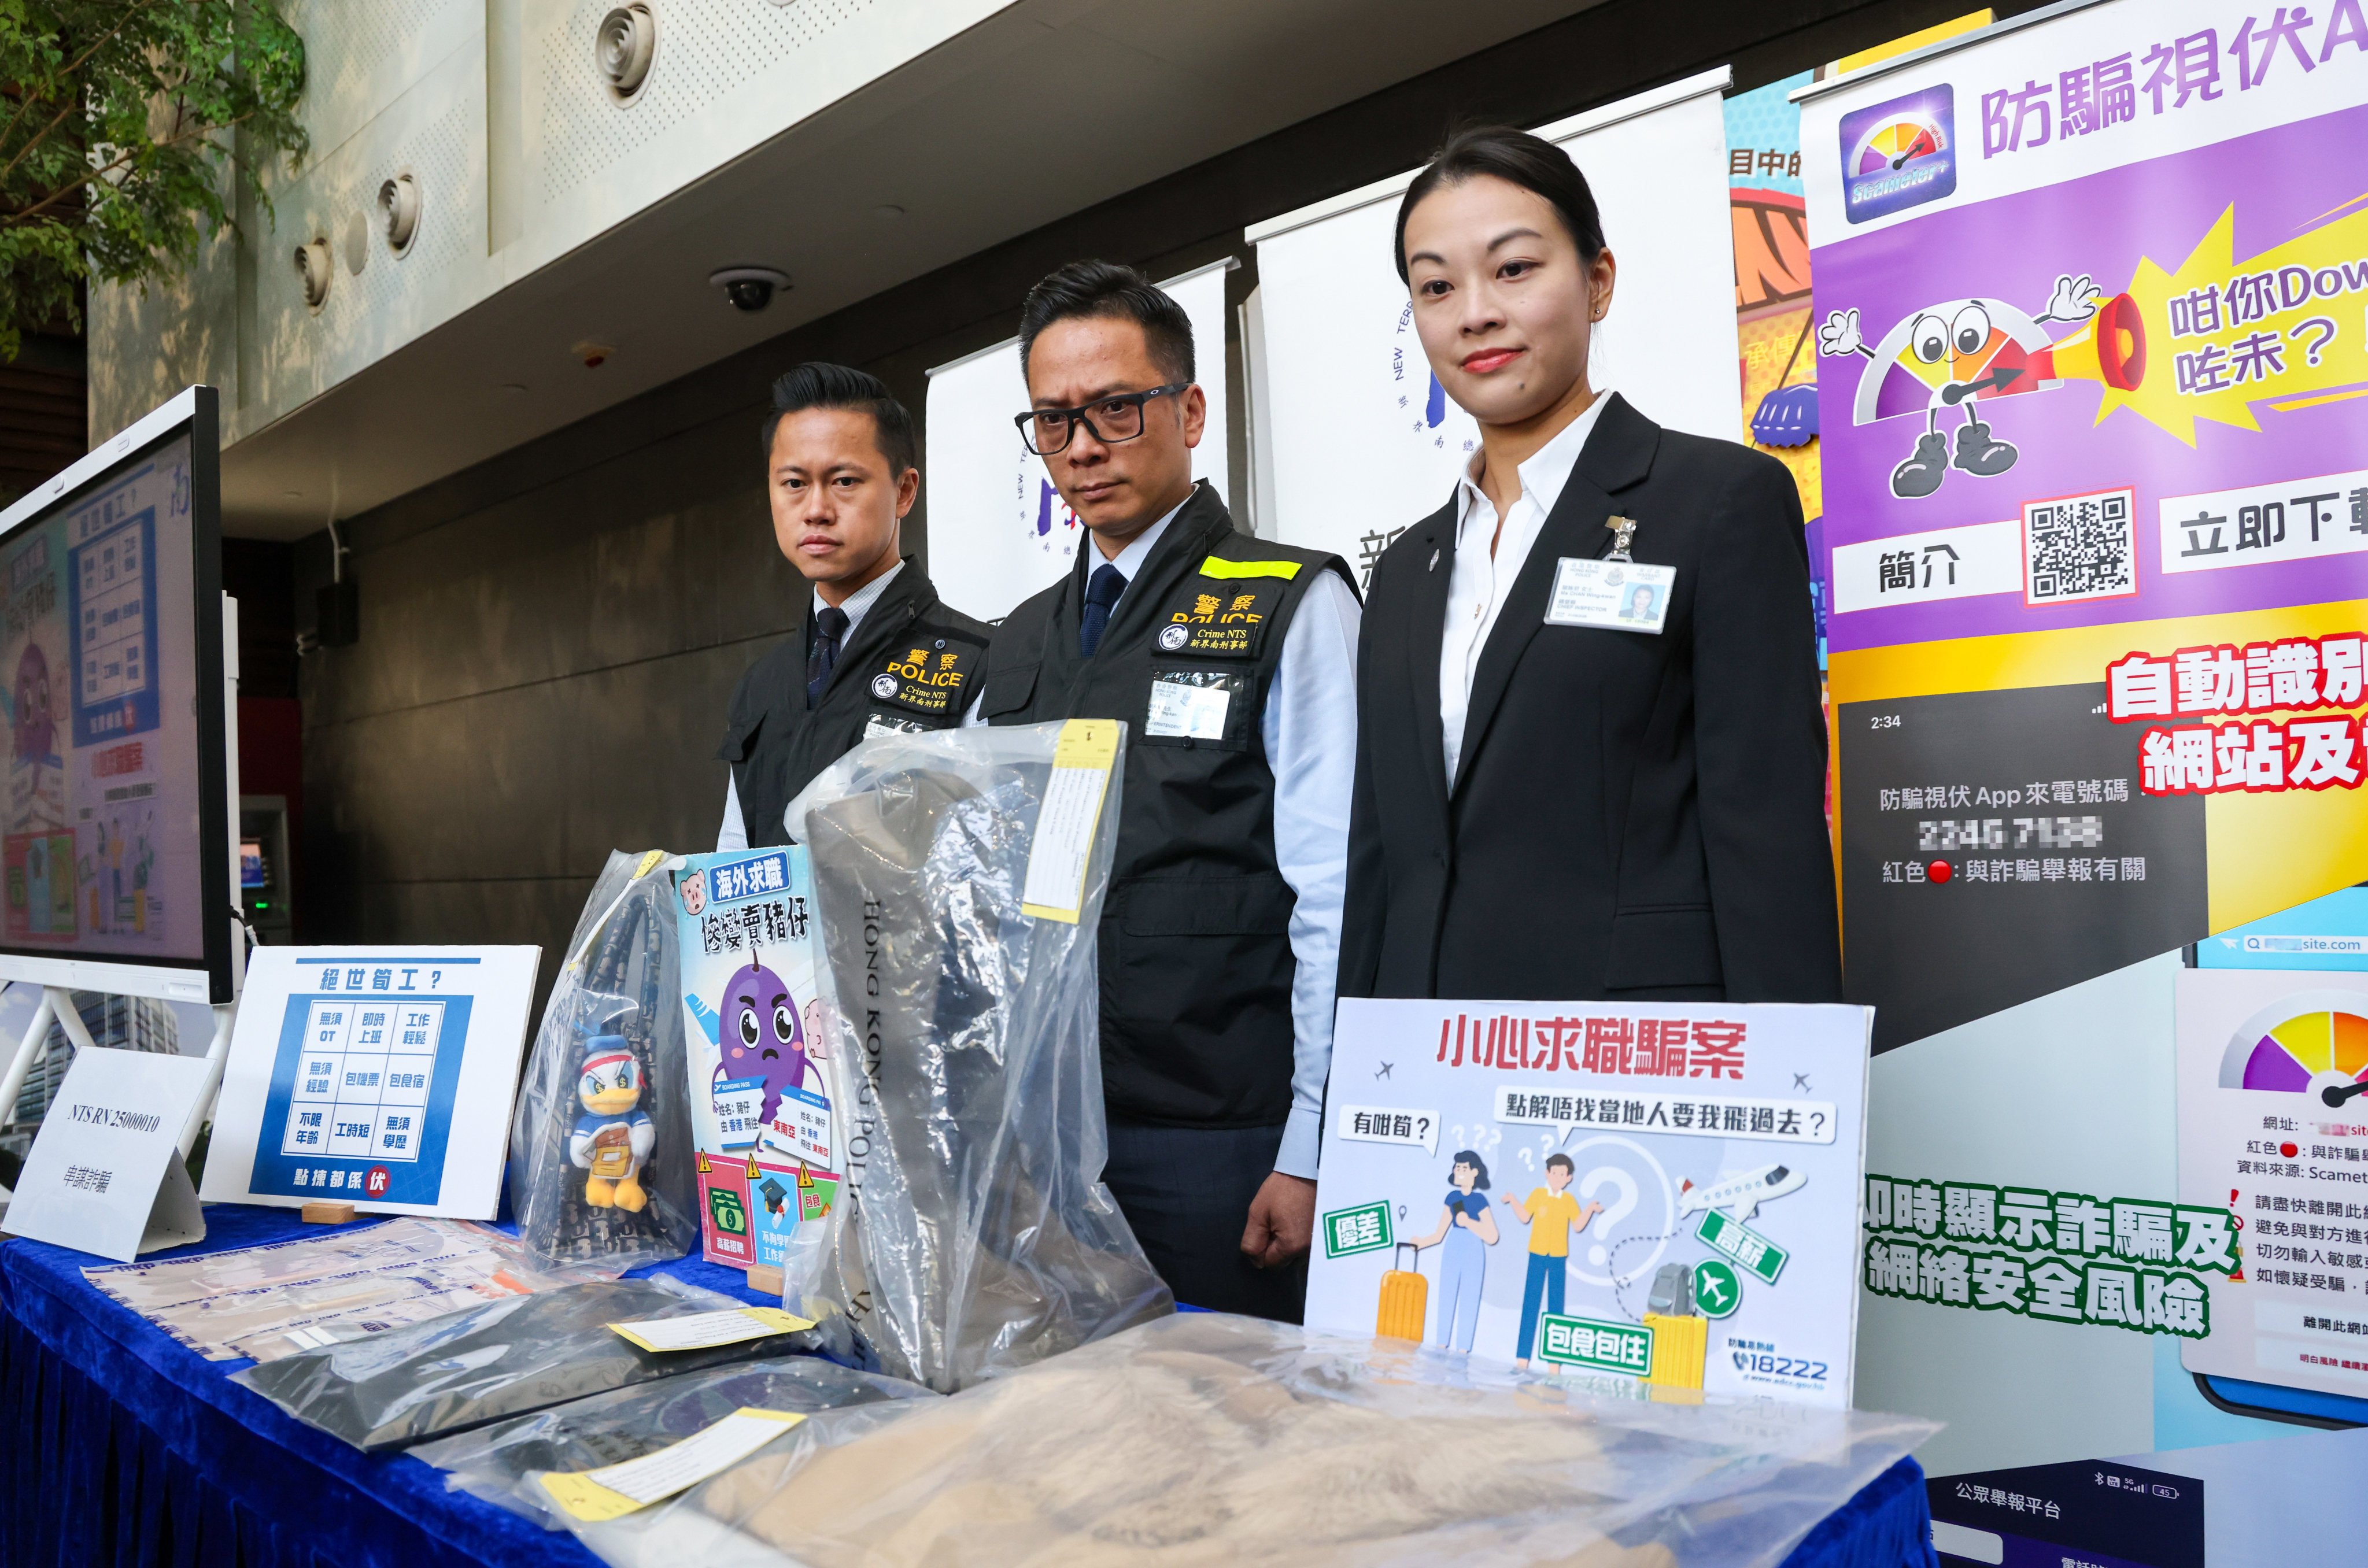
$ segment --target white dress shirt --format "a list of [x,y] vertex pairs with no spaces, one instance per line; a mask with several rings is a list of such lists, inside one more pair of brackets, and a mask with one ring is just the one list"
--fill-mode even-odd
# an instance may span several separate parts
[[[1261,721],[1261,739],[1275,780],[1274,835],[1279,870],[1296,896],[1289,934],[1295,963],[1292,1007],[1294,1028],[1292,1102],[1273,1168],[1282,1174],[1312,1179],[1316,1176],[1323,1099],[1332,1049],[1337,976],[1345,898],[1347,837],[1356,750],[1355,663],[1361,607],[1349,586],[1328,569],[1310,584],[1290,625]],[[1181,505],[1109,559],[1132,585]],[[974,699],[964,725],[982,723]]]
[[1476,668],[1501,608],[1572,472],[1611,392],[1600,389],[1593,402],[1568,426],[1517,468],[1521,491],[1499,529],[1497,509],[1475,481],[1486,456],[1477,453],[1459,482],[1457,501],[1460,512],[1440,657],[1440,691],[1445,771],[1451,790],[1455,780]]
[[[838,608],[847,615],[848,623],[841,641],[842,656],[857,624],[903,568],[901,559],[886,572],[853,593]],[[715,848],[720,852],[748,848],[743,812],[736,796],[736,780],[727,771],[727,799]],[[813,595],[812,612],[817,615],[825,606],[817,589]]]

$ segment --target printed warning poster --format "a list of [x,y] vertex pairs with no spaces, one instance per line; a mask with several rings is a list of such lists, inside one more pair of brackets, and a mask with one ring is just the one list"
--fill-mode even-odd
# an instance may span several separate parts
[[1305,1322],[1313,1328],[1417,1341],[1430,1354],[1512,1364],[1531,1373],[1759,1394],[1840,1408],[1850,1403],[1856,1315],[1868,1014],[1858,1006],[1556,1004],[1343,999],[1326,1106]]
[[2368,190],[2356,149],[2368,143],[2368,21],[2358,0],[2296,8],[2221,0],[2100,6],[1827,91],[1804,103],[1803,144],[1813,262],[1845,965],[1851,999],[1877,1007],[1876,1049],[1891,1048],[2269,914],[2368,876],[2362,648],[2368,623]]

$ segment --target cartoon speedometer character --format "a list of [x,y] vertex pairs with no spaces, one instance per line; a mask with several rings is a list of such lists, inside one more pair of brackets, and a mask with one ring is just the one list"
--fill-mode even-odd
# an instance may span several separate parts
[[[1819,329],[1820,353],[1831,358],[1857,354],[1867,358],[1854,402],[1853,423],[1859,426],[1921,412],[1927,422],[1912,453],[1892,473],[1891,491],[1902,499],[1928,496],[1939,489],[1950,466],[1981,478],[2003,474],[2019,460],[2016,446],[1997,437],[1976,409],[1984,401],[2060,387],[2066,378],[2100,381],[2123,391],[2136,388],[2145,371],[2145,341],[2137,306],[2126,293],[2102,302],[2090,276],[2059,275],[2044,312],[2033,318],[2001,300],[1975,297],[1932,303],[1892,327],[1872,349],[1861,341],[1859,310],[1834,311]],[[1964,416],[1952,446],[1940,426],[1944,410],[1962,407]],[[2061,339],[2051,339],[2045,323],[2076,326]]]

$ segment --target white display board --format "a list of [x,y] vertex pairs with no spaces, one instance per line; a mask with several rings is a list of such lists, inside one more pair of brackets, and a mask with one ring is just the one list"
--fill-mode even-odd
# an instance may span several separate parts
[[2177,976],[2179,1195],[2182,1205],[2226,1216],[2238,1256],[2207,1260],[2231,1278],[2203,1277],[2210,1289],[2204,1335],[2182,1339],[2180,1362],[2187,1370],[2357,1398],[2368,1396],[2368,1257],[2362,1238],[2368,1230],[2368,973],[2193,969]]
[[[1269,440],[1275,517],[1259,525],[1281,541],[1339,553],[1369,583],[1371,564],[1392,538],[1443,504],[1477,442],[1477,427],[1431,377],[1392,256],[1397,207],[1415,170],[1249,228],[1258,249],[1262,325],[1264,383],[1252,391]],[[1566,148],[1589,181],[1618,270],[1613,306],[1594,337],[1592,384],[1620,392],[1645,415],[1668,427],[1730,440],[1735,436],[1738,370],[1727,156],[1720,98],[1731,74],[1724,67],[1539,130],[1536,133]]]
[[1687,1374],[1712,1393],[1770,1396],[1838,1409],[1850,1404],[1855,1347],[1869,1010],[1849,1006],[1341,1000],[1327,1098],[1305,1320],[1309,1327],[1360,1335],[1419,1333],[1432,1349],[1585,1375],[1638,1376],[1654,1364],[1654,1336],[1668,1333],[1694,1358]]
[[351,1202],[363,1210],[486,1220],[495,1218],[540,950],[533,947],[430,947],[259,948],[252,958],[221,1093],[201,1195],[204,1199],[291,1207],[322,1199]]
[[[1025,450],[1013,419],[1030,406],[1016,338],[929,371],[923,480],[927,499],[930,574],[944,600],[973,617],[998,621],[1023,600],[1053,582],[1071,563],[1083,530],[1048,478],[1042,461]],[[1197,376],[1209,403],[1203,438],[1194,452],[1193,475],[1224,489],[1228,471],[1224,282],[1231,259],[1161,282],[1191,318]]]

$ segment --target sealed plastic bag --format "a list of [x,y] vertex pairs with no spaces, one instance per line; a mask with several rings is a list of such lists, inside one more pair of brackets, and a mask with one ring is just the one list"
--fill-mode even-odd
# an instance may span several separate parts
[[1106,1159],[1095,935],[1116,840],[1124,726],[1105,721],[885,736],[865,744],[822,773],[789,808],[786,822],[810,851],[825,960],[820,979],[836,1040],[826,1061],[845,1127],[849,1201],[835,1206],[816,1282],[796,1311],[848,1311],[890,1372],[951,1392],[1172,1311],[1173,1302],[1099,1179]]
[[552,1267],[498,1230],[473,1222],[404,1217],[200,1256],[85,1269],[94,1286],[210,1359],[249,1358],[265,1361],[439,1316],[483,1301],[615,1277],[621,1269],[598,1263]]
[[682,1256],[699,1244],[698,1198],[678,974],[678,946],[669,868],[679,860],[653,850],[640,856],[614,851],[595,885],[548,1003],[517,1103],[508,1173],[511,1204],[521,1239],[540,1256],[560,1264],[600,1260],[624,1269]]
[[607,1325],[739,1308],[739,1301],[662,1277],[578,1285],[474,1307],[366,1339],[288,1357],[242,1371],[233,1377],[296,1418],[366,1450],[397,1448],[570,1401],[675,1374],[768,1355],[848,1350],[843,1322],[835,1335],[827,1326],[702,1349],[663,1352],[643,1351]]
[[1299,1565],[1558,1564],[1582,1568],[1773,1568],[1809,1530],[1938,1428],[1925,1420],[1770,1403],[1657,1403],[1630,1381],[1595,1390],[1556,1378],[1488,1374],[1464,1358],[1322,1336],[1258,1319],[1200,1313],[1172,1316],[941,1401],[829,1412],[811,1418],[740,1464],[666,1502],[605,1524],[575,1527],[586,1544],[619,1568],[778,1568],[787,1560],[809,1568],[1293,1568]]
[[415,1448],[412,1456],[447,1472],[446,1484],[559,1529],[564,1518],[532,1476],[539,1471],[577,1471],[637,1459],[694,1435],[743,1407],[805,1414],[892,1401],[939,1397],[916,1384],[808,1357],[777,1357],[687,1373],[573,1402]]

